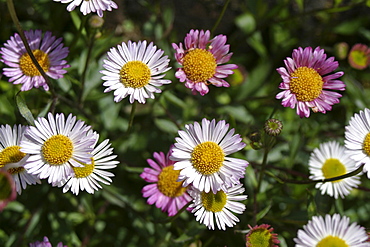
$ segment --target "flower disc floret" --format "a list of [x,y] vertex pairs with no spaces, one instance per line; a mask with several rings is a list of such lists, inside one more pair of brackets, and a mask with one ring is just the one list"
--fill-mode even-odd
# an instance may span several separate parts
[[[310,179],[316,180],[327,179],[340,176],[353,171],[356,169],[355,161],[351,159],[345,147],[339,144],[338,142],[333,141],[329,142],[320,144],[319,148],[314,149],[310,157],[309,163]],[[360,183],[360,175],[355,175],[350,177],[333,181],[322,183],[317,183],[315,187],[321,190],[321,194],[327,194],[337,199],[340,195],[341,199],[350,194],[353,188],[357,188]]]
[[49,183],[56,185],[68,179],[74,174],[73,167],[82,167],[82,164],[91,164],[92,153],[93,149],[92,145],[96,142],[96,135],[88,131],[91,127],[86,125],[82,120],[76,121],[76,117],[69,114],[66,120],[64,114],[55,114],[49,113],[47,118],[40,117],[35,122],[35,126],[30,126],[21,143],[21,151],[30,155],[24,167],[32,174],[37,176],[42,179],[47,178]]
[[303,230],[301,229],[298,230],[297,238],[294,238],[294,242],[296,243],[295,247],[310,247],[314,246],[327,247],[350,247],[348,246],[369,247],[370,245],[369,241],[367,243],[368,236],[364,227],[360,226],[355,223],[350,224],[350,219],[346,216],[342,216],[338,214],[331,215],[327,214],[325,217],[319,216],[313,216],[311,220],[307,224],[303,226]]
[[[0,51],[1,57],[0,61],[5,63],[10,68],[3,68],[4,75],[10,78],[9,81],[15,84],[22,84],[21,91],[27,91],[33,88],[33,87],[38,88],[42,86],[47,91],[49,87],[29,55],[18,33],[11,37]],[[70,67],[64,59],[68,56],[69,51],[67,47],[63,47],[62,38],[56,39],[56,37],[52,36],[51,32],[45,32],[44,36],[40,30],[31,30],[24,32],[32,53],[47,76],[56,79],[62,78],[66,71],[64,69]]]
[[202,96],[208,93],[209,91],[208,85],[211,84],[217,87],[230,87],[229,83],[223,79],[234,73],[233,70],[238,68],[238,66],[234,64],[226,64],[230,59],[233,53],[229,53],[229,45],[226,44],[227,39],[225,35],[218,35],[212,39],[210,39],[210,31],[190,30],[184,40],[184,46],[181,42],[179,45],[173,43],[172,46],[176,51],[175,56],[177,61],[182,67],[177,69],[175,75],[181,82],[185,82],[185,86],[191,90],[193,94],[197,94],[199,92]]
[[5,166],[6,164],[10,163],[14,163],[18,162],[26,156],[26,154],[20,151],[20,147],[18,146],[9,146],[7,147],[1,151],[0,152],[0,168]]
[[179,171],[174,169],[174,162],[169,159],[169,156],[172,151],[172,146],[166,156],[162,152],[153,154],[155,160],[149,159],[147,161],[151,168],[144,168],[144,172],[139,176],[151,184],[149,184],[143,187],[142,191],[143,197],[148,198],[147,203],[151,205],[153,204],[164,212],[168,212],[168,216],[175,216],[179,210],[192,200],[188,193],[188,187],[182,187],[183,182],[178,182]]
[[356,162],[356,168],[364,164],[363,172],[367,172],[367,177],[370,178],[370,124],[369,126],[370,120],[370,110],[366,108],[367,109],[361,110],[357,115],[357,113],[352,116],[349,122],[349,125],[345,127],[345,146],[347,150],[348,155]]
[[249,233],[246,236],[246,246],[249,247],[277,247],[279,246],[275,244],[279,244],[280,242],[277,237],[277,233],[272,233],[273,229],[274,228],[270,228],[270,225],[266,224],[261,224],[263,225],[258,225],[252,228],[250,225],[248,225],[250,229]]
[[183,181],[183,186],[191,185],[199,190],[207,193],[211,191],[215,194],[220,190],[240,183],[239,179],[244,177],[245,172],[248,162],[244,160],[227,156],[242,149],[246,146],[239,134],[234,135],[234,129],[229,130],[229,125],[223,120],[216,123],[214,119],[211,121],[203,118],[201,124],[197,123],[185,125],[185,131],[179,130],[179,135],[174,146],[170,159],[177,162],[173,165],[175,170],[180,170],[179,181]]
[[106,70],[99,71],[105,76],[101,76],[104,81],[103,86],[107,87],[104,92],[114,91],[114,101],[118,102],[130,95],[129,102],[132,103],[136,100],[140,103],[145,103],[147,98],[154,99],[154,93],[159,93],[163,92],[158,87],[172,82],[162,78],[166,75],[164,73],[170,69],[169,64],[169,60],[167,56],[162,56],[164,52],[156,47],[152,42],[148,46],[146,41],[132,42],[128,40],[127,44],[123,42],[122,44],[110,49],[110,50],[107,54],[107,58],[104,62],[103,66]]
[[227,201],[227,197],[226,193],[222,191],[218,191],[215,195],[211,192],[207,193],[203,192],[201,192],[201,198],[203,206],[205,209],[205,210],[213,212],[221,212],[224,207]]
[[342,95],[336,92],[330,91],[331,90],[345,90],[345,84],[341,81],[337,79],[345,73],[341,72],[337,72],[333,74],[328,74],[335,70],[339,65],[337,61],[334,61],[334,57],[327,58],[324,50],[319,47],[315,48],[314,50],[310,47],[303,48],[299,47],[298,49],[293,49],[292,58],[288,57],[284,61],[287,68],[281,67],[277,69],[283,80],[278,87],[283,90],[285,90],[276,95],[276,99],[283,99],[281,104],[285,107],[296,108],[297,114],[301,117],[310,117],[310,109],[314,112],[319,112],[324,113],[332,109],[333,104],[339,103],[339,99]]

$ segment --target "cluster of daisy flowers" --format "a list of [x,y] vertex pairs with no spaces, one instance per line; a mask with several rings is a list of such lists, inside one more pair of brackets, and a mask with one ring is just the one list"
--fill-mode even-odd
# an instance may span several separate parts
[[114,174],[105,170],[114,169],[119,162],[114,160],[117,156],[112,154],[114,149],[110,147],[109,139],[98,144],[99,135],[81,120],[76,120],[76,117],[69,114],[66,119],[63,113],[54,115],[50,112],[46,118],[40,116],[34,123],[35,126],[29,126],[15,125],[12,127],[8,125],[4,125],[0,126],[0,170],[5,171],[13,177],[16,190],[19,194],[29,185],[40,184],[42,179],[47,179],[48,183],[54,186],[63,187],[63,192],[71,191],[74,194],[78,195],[80,191],[85,191],[92,194],[97,190],[102,188],[101,183],[109,185]]
[[181,208],[186,207],[195,215],[196,220],[213,230],[215,229],[215,222],[218,229],[224,230],[228,227],[233,227],[239,220],[233,213],[242,214],[246,206],[240,202],[248,198],[242,194],[245,190],[239,180],[244,176],[248,161],[227,156],[246,147],[239,134],[234,134],[234,129],[229,130],[229,125],[223,120],[219,121],[203,119],[201,123],[196,122],[185,125],[185,130],[180,130],[176,142],[171,148],[166,157],[163,153],[153,153],[156,161],[149,159],[148,162],[151,168],[145,168],[141,176],[146,181],[151,183],[143,188],[142,192],[144,197],[148,197],[148,204],[155,204],[170,216],[175,215]]

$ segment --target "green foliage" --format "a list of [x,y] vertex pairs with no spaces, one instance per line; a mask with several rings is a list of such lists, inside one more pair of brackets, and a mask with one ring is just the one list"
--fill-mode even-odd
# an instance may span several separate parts
[[[32,125],[35,118],[54,112],[72,113],[84,121],[100,134],[100,140],[109,139],[120,163],[113,171],[113,183],[92,195],[83,191],[77,196],[43,182],[39,185],[30,186],[0,213],[0,246],[23,246],[47,236],[54,245],[61,241],[69,246],[139,246],[170,247],[244,246],[248,225],[267,223],[273,226],[281,241],[281,246],[293,246],[297,231],[313,216],[339,212],[366,227],[370,226],[370,207],[367,203],[370,183],[364,174],[360,190],[356,189],[345,199],[337,200],[321,194],[314,184],[300,184],[293,181],[308,180],[308,161],[310,154],[320,143],[332,140],[343,142],[345,127],[353,113],[370,106],[370,68],[360,71],[351,68],[346,60],[340,60],[340,70],[346,73],[341,79],[347,84],[340,103],[333,106],[333,110],[325,114],[317,113],[306,119],[299,118],[294,109],[284,108],[276,97],[281,79],[275,68],[285,66],[283,61],[296,47],[321,46],[331,56],[335,56],[334,44],[345,41],[350,46],[359,43],[370,44],[369,1],[286,0],[282,1],[234,0],[229,3],[224,15],[212,35],[225,34],[233,56],[231,62],[238,64],[240,69],[226,79],[231,85],[230,89],[210,86],[210,92],[206,96],[194,95],[174,76],[177,65],[171,45],[181,43],[189,29],[211,30],[220,16],[227,1],[196,0],[182,1],[117,1],[119,9],[104,13],[104,25],[99,29],[88,25],[91,14],[83,17],[78,8],[71,12],[66,11],[66,5],[48,0],[14,1],[20,23],[25,30],[34,29],[49,30],[69,47],[68,62],[71,66],[64,78],[56,80],[51,79],[56,95],[41,89],[19,92],[21,86],[10,84],[5,76],[0,76],[0,124],[19,124]],[[170,218],[153,205],[148,205],[140,190],[147,184],[139,176],[154,152],[166,152],[185,125],[204,118],[226,120],[248,145],[232,157],[246,159],[250,162],[243,180],[248,198],[245,202],[247,210],[239,216],[240,221],[233,229],[211,231],[196,221],[194,215],[185,210],[178,217]],[[171,60],[171,69],[165,77],[173,82],[161,88],[163,92],[148,100],[146,104],[137,104],[133,124],[129,129],[132,106],[126,98],[117,104],[113,100],[113,93],[104,93],[101,77],[102,64],[110,48],[129,40],[135,41],[144,40],[153,41]],[[265,148],[254,150],[247,135],[254,131],[262,132],[265,120],[271,117],[277,118],[283,122],[283,131],[266,155],[265,168],[262,168]],[[5,0],[0,0],[0,44],[4,43],[17,31],[10,17]]]

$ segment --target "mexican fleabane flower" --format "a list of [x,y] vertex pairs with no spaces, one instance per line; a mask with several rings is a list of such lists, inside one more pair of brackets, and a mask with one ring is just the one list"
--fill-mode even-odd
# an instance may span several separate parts
[[226,45],[227,37],[224,35],[218,35],[212,39],[210,39],[210,31],[190,30],[184,40],[184,45],[181,43],[178,45],[173,42],[172,47],[176,50],[175,57],[177,61],[182,67],[178,69],[175,75],[181,82],[185,82],[186,87],[192,90],[193,94],[199,92],[202,96],[208,93],[209,91],[208,85],[212,84],[217,87],[230,87],[229,83],[223,79],[234,73],[233,70],[238,68],[238,66],[234,64],[226,64],[230,59],[233,53],[229,53],[230,45]]
[[281,67],[277,69],[283,80],[278,87],[283,90],[285,90],[276,95],[276,99],[283,99],[281,104],[285,107],[296,108],[296,113],[301,117],[310,117],[310,108],[314,113],[319,112],[324,113],[332,109],[333,104],[339,103],[339,98],[343,96],[337,92],[329,91],[330,90],[345,90],[345,84],[341,81],[337,79],[345,73],[341,72],[338,72],[331,74],[339,65],[337,61],[334,61],[334,56],[327,59],[327,55],[324,53],[324,49],[316,48],[314,50],[310,47],[303,48],[299,47],[293,51],[292,58],[288,57],[284,61],[287,68]]
[[[37,241],[33,243],[29,243],[29,247],[52,247],[52,245],[49,240],[48,237],[44,236],[43,240],[42,242],[38,241]],[[63,245],[63,244],[64,243],[60,242],[55,246],[58,247],[67,247],[67,245]]]
[[21,151],[20,150],[20,143],[24,138],[24,134],[27,127],[20,125],[14,125],[13,128],[8,125],[2,125],[0,128],[0,170],[3,170],[9,173],[13,178],[15,185],[17,193],[21,195],[22,189],[26,189],[27,185],[33,185],[37,183],[41,183],[39,179],[34,175],[28,173],[24,166],[27,159],[29,155]]
[[147,161],[151,168],[145,168],[140,177],[151,184],[144,186],[142,190],[143,197],[148,198],[147,201],[150,205],[154,204],[164,212],[168,212],[168,216],[173,216],[188,203],[192,200],[187,191],[188,188],[182,186],[182,182],[177,181],[180,171],[174,169],[174,161],[169,160],[169,156],[172,151],[171,147],[170,150],[166,156],[163,152],[158,153],[154,152],[153,156],[155,160],[147,159]]
[[171,81],[162,78],[166,75],[164,73],[170,69],[168,56],[162,56],[164,52],[156,47],[152,41],[148,46],[146,41],[133,42],[129,41],[126,45],[123,41],[122,45],[118,45],[117,48],[113,47],[107,54],[107,58],[104,62],[103,67],[106,69],[99,72],[105,75],[101,78],[104,80],[103,86],[107,87],[104,92],[114,91],[114,101],[117,102],[130,95],[129,101],[132,103],[136,100],[140,103],[145,103],[147,98],[151,98],[154,99],[154,93],[162,93],[158,86],[171,83]]
[[[350,172],[356,170],[355,161],[346,153],[346,149],[343,145],[342,147],[338,142],[333,141],[329,142],[320,144],[319,148],[314,149],[310,156],[309,165],[310,174],[311,174],[309,178],[313,180],[323,179],[327,179],[343,175]],[[330,182],[321,183],[317,183],[315,187],[320,189],[322,194],[327,194],[332,197],[336,199],[340,196],[342,198],[346,197],[351,192],[353,188],[357,188],[360,183],[360,175],[356,175],[347,178]]]
[[82,120],[76,121],[76,117],[69,114],[66,120],[63,113],[54,115],[49,112],[47,118],[40,117],[34,122],[35,126],[30,126],[24,134],[25,138],[20,142],[20,151],[30,155],[27,160],[24,166],[30,174],[36,175],[41,179],[47,178],[50,184],[55,185],[68,178],[74,173],[73,167],[83,167],[83,164],[91,164],[92,153],[93,149],[92,145],[96,142],[96,136],[87,131],[92,127],[86,125]]
[[245,204],[239,202],[247,199],[247,195],[242,195],[245,189],[241,183],[232,187],[228,187],[226,192],[222,190],[219,191],[214,194],[212,191],[208,192],[201,191],[193,187],[189,188],[189,193],[193,199],[193,203],[188,207],[192,208],[192,213],[194,213],[196,220],[205,225],[210,229],[214,230],[215,226],[214,222],[216,222],[217,228],[221,230],[226,230],[226,226],[229,227],[233,227],[239,221],[238,217],[233,214],[242,214],[246,208]]
[[69,12],[73,11],[76,7],[80,6],[80,11],[84,14],[82,15],[86,15],[92,12],[96,12],[97,13],[99,17],[103,17],[103,11],[112,11],[112,9],[116,9],[119,7],[118,6],[114,1],[110,0],[54,0],[52,1],[64,3],[69,3],[67,7],[67,9]]
[[370,49],[367,45],[361,44],[355,44],[351,49],[348,56],[348,61],[351,67],[356,68],[354,69],[362,70],[368,67],[370,63]]
[[362,171],[367,172],[367,176],[370,180],[370,110],[366,108],[358,113],[354,114],[349,121],[349,125],[345,127],[345,147],[347,148],[347,152],[352,159],[356,161],[356,167],[358,167],[362,164],[365,164]]
[[342,217],[338,214],[330,215],[326,214],[324,218],[320,216],[313,216],[307,225],[303,226],[303,230],[301,229],[298,230],[297,238],[294,238],[294,242],[296,243],[295,247],[310,247],[314,246],[319,247],[326,247],[330,246],[341,247],[369,247],[370,243],[366,242],[368,238],[365,228],[354,223],[350,225],[350,221],[349,217],[345,216]]
[[229,125],[223,120],[216,123],[215,118],[211,121],[204,118],[200,124],[197,122],[185,125],[185,130],[180,130],[178,133],[180,137],[177,137],[170,159],[177,162],[173,165],[175,170],[180,170],[179,181],[183,181],[183,186],[187,186],[191,184],[197,189],[206,193],[212,191],[214,194],[221,189],[226,190],[226,187],[230,187],[241,182],[238,180],[244,176],[248,161],[227,156],[244,148],[245,144],[239,134],[234,134],[234,129],[229,130]]
[[[3,68],[3,74],[11,79],[8,80],[14,84],[22,84],[21,89],[23,91],[27,91],[33,88],[33,87],[38,88],[42,86],[45,90],[49,90],[49,87],[39,71],[32,61],[18,33],[14,34],[0,50],[1,57],[0,61],[1,61],[11,68]],[[31,50],[34,56],[45,73],[48,76],[54,79],[62,78],[67,71],[63,69],[70,67],[65,59],[69,52],[68,47],[63,47],[62,38],[58,38],[58,39],[49,32],[45,32],[43,37],[41,30],[31,30],[24,32]]]
[[[101,183],[108,185],[113,181],[110,177],[114,177],[114,174],[106,170],[115,168],[119,162],[114,159],[118,156],[113,154],[113,149],[110,144],[108,139],[105,140],[98,145],[97,144],[100,135],[93,131],[96,140],[94,144],[92,145],[94,149],[91,153],[91,164],[82,164],[82,167],[76,167],[72,166],[73,172],[70,178],[61,182],[57,187],[63,187],[63,193],[66,193],[69,189],[73,194],[78,195],[80,191],[85,191],[91,194],[94,194],[94,192],[102,188]],[[91,130],[87,133],[88,137],[92,132]]]
[[248,225],[250,229],[249,233],[246,236],[246,247],[277,247],[280,242],[277,237],[277,234],[271,232],[274,230],[270,225],[266,224],[261,224],[263,225],[257,225],[252,228],[250,225]]

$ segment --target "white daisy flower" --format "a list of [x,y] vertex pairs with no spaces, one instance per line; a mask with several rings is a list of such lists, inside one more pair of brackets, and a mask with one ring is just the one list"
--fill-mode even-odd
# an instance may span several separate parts
[[220,121],[216,124],[215,120],[210,121],[203,118],[201,125],[197,122],[193,124],[185,125],[186,130],[178,132],[180,137],[175,138],[177,142],[174,146],[170,159],[176,161],[174,165],[174,170],[180,170],[179,181],[184,181],[183,186],[185,187],[191,184],[198,190],[208,192],[212,190],[214,194],[221,189],[226,191],[226,187],[230,187],[236,184],[240,183],[239,179],[245,176],[245,169],[249,163],[245,160],[228,157],[226,156],[245,148],[245,143],[241,142],[242,138],[238,134],[234,135],[234,128],[229,131],[229,125],[224,120]]
[[192,187],[189,191],[190,196],[193,197],[193,202],[188,208],[193,208],[192,211],[196,217],[196,220],[205,225],[210,229],[215,230],[214,221],[216,221],[217,227],[219,229],[226,230],[226,226],[233,227],[240,220],[232,213],[242,214],[246,207],[243,203],[237,201],[247,200],[247,195],[241,195],[244,191],[243,185],[241,184],[236,185],[236,186],[228,188],[228,193],[221,190],[215,194],[211,192],[206,193],[206,192],[197,190],[196,188]]
[[92,12],[96,12],[97,13],[99,17],[103,17],[103,11],[112,11],[112,9],[117,9],[118,7],[116,3],[114,1],[110,0],[54,0],[52,1],[64,3],[68,3],[70,4],[66,7],[69,12],[73,11],[76,7],[80,6],[80,11],[84,14],[82,15],[86,15]]
[[370,246],[370,242],[366,242],[368,238],[365,228],[362,227],[356,224],[358,223],[353,223],[349,226],[350,218],[345,216],[341,217],[338,213],[331,216],[327,214],[324,218],[320,216],[313,216],[311,221],[309,221],[307,225],[303,226],[303,230],[299,229],[297,238],[294,238],[294,242],[296,243],[295,247],[326,247],[330,246],[341,247],[366,247]]
[[362,171],[367,172],[367,175],[370,180],[370,110],[366,108],[364,111],[360,111],[359,114],[356,114],[350,119],[349,124],[345,129],[345,146],[348,150],[347,152],[350,156],[350,157],[356,161],[356,167],[358,167],[362,164],[366,164],[365,165]]
[[130,95],[129,103],[133,103],[135,99],[140,103],[145,103],[147,98],[151,98],[154,99],[154,93],[161,93],[161,90],[156,87],[171,83],[171,81],[162,79],[165,75],[164,73],[170,69],[168,65],[170,61],[167,56],[162,56],[164,52],[156,47],[152,42],[147,47],[147,42],[145,41],[134,42],[128,41],[127,45],[123,43],[115,48],[111,48],[107,54],[107,58],[104,62],[103,66],[106,70],[99,71],[104,75],[101,79],[105,81],[103,85],[107,87],[104,92],[114,91],[114,101],[117,102]]
[[24,133],[27,127],[19,125],[14,125],[12,129],[9,125],[2,125],[0,128],[0,169],[6,171],[11,174],[15,183],[16,190],[18,194],[22,194],[22,188],[26,190],[27,184],[32,185],[37,183],[41,183],[39,179],[35,176],[28,173],[24,166],[25,162],[29,155],[20,151],[20,142],[24,137]]
[[[334,177],[340,176],[353,171],[356,170],[355,161],[351,159],[347,153],[345,152],[346,148],[340,145],[338,142],[333,141],[321,144],[320,143],[320,147],[315,149],[311,154],[309,162],[309,168],[311,176],[309,178],[313,180],[333,178]],[[357,188],[360,183],[361,183],[359,175],[356,175],[343,179],[330,182],[321,183],[317,183],[315,187],[320,189],[322,194],[327,194],[337,199],[339,196],[343,198],[349,194],[353,188]]]
[[96,136],[91,133],[89,134],[86,132],[91,128],[79,119],[76,123],[76,117],[69,114],[66,120],[64,114],[58,114],[54,117],[50,112],[47,119],[40,116],[35,122],[35,126],[30,126],[26,132],[25,137],[20,143],[21,151],[30,155],[26,162],[25,167],[29,173],[36,175],[41,179],[48,178],[48,182],[52,184],[56,184],[65,179],[69,178],[73,173],[73,167],[82,167],[82,163],[91,164],[91,160],[93,148],[92,146],[96,140]]
[[114,174],[104,170],[115,168],[119,162],[114,160],[118,155],[112,155],[113,151],[110,144],[108,139],[105,140],[96,147],[95,147],[99,138],[99,136],[96,132],[92,133],[96,136],[96,141],[94,145],[93,144],[94,149],[91,153],[93,157],[91,159],[91,164],[83,164],[83,167],[72,167],[74,172],[71,178],[63,181],[57,186],[60,187],[64,186],[63,193],[66,193],[69,189],[73,194],[78,195],[80,190],[81,191],[87,190],[85,191],[92,194],[103,187],[99,184],[102,183],[109,185],[112,181],[110,177],[114,177]]

